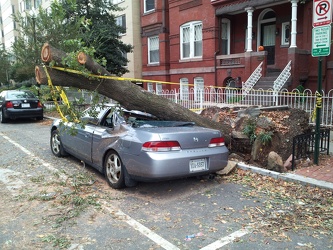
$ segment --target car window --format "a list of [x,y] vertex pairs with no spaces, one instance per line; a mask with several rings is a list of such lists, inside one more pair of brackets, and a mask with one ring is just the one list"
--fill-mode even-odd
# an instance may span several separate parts
[[17,91],[13,92],[8,92],[8,98],[11,99],[15,99],[30,98],[35,98],[35,96],[32,92],[20,91]]

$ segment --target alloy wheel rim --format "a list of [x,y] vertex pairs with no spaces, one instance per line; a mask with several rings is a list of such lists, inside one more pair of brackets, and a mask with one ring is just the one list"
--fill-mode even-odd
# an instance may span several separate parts
[[113,183],[117,183],[119,180],[121,172],[121,165],[120,160],[118,156],[114,154],[113,154],[111,155],[110,155],[107,161],[106,172],[107,170],[107,176],[110,182]]

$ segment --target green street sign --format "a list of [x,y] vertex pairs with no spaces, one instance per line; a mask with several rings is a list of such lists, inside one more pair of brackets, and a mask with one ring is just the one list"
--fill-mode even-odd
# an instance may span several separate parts
[[314,57],[327,56],[330,54],[331,36],[331,25],[326,25],[324,26],[314,27],[312,30],[312,56]]

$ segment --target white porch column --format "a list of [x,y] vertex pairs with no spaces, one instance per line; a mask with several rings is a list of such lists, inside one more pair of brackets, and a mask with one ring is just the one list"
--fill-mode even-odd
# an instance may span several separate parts
[[254,9],[251,7],[246,8],[245,9],[247,12],[247,48],[246,52],[252,52],[252,37],[253,19],[253,13]]
[[297,27],[297,5],[299,1],[300,0],[291,0],[292,8],[291,26],[291,39],[290,48],[295,48],[297,47],[296,43]]

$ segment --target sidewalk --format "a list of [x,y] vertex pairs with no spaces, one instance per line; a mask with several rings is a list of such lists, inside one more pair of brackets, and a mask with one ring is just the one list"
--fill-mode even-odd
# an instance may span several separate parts
[[[318,180],[333,183],[333,160],[331,164],[328,164],[324,165],[319,161],[319,165],[317,166],[308,167],[308,168],[297,169],[294,173],[299,175]],[[331,131],[330,134],[330,140],[329,149],[330,155],[333,155],[333,131]]]
[[[283,179],[287,181],[291,181],[298,182],[305,185],[317,186],[317,187],[329,189],[333,190],[333,162],[330,164],[322,165],[319,160],[319,165],[297,169],[290,173],[280,173],[264,169],[246,165],[242,163],[238,163],[236,166],[244,170],[248,170],[254,172],[264,175],[270,176],[277,179]],[[333,132],[331,130],[330,139],[330,144],[329,148],[330,154],[333,160]]]

